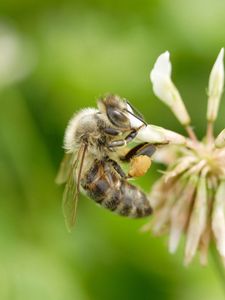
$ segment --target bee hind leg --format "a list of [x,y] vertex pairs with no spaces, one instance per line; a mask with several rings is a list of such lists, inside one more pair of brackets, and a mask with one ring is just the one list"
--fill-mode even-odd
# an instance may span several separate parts
[[150,157],[153,155],[156,150],[156,147],[154,145],[146,143],[142,143],[134,147],[129,151],[127,152],[125,156],[119,158],[123,161],[129,162],[131,159],[135,157],[144,155]]
[[146,143],[141,143],[143,144],[138,145],[130,150],[125,156],[120,159],[131,163],[129,172],[128,173],[128,178],[139,177],[144,176],[146,172],[147,172],[151,165],[151,157],[157,148],[154,145]]

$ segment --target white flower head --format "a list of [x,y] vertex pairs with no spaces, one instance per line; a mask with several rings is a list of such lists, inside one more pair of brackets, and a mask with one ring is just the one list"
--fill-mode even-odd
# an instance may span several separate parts
[[170,60],[170,55],[168,51],[166,51],[158,57],[150,74],[150,79],[153,85],[153,90],[156,96],[166,104],[173,112],[179,121],[184,125],[189,125],[190,121],[190,118],[185,107],[181,97],[177,89],[171,79],[171,74],[172,68]]
[[[161,54],[157,60],[150,76],[153,86],[154,93],[164,102],[169,106],[177,117],[184,125],[189,136],[184,142],[180,136],[165,129],[161,129],[156,126],[151,125],[151,129],[155,129],[167,138],[169,145],[165,145],[160,149],[164,149],[163,155],[157,157],[157,151],[153,158],[153,161],[161,160],[167,167],[161,178],[156,181],[149,194],[149,199],[154,211],[153,218],[145,228],[151,229],[155,235],[160,235],[165,233],[169,233],[168,244],[169,250],[172,254],[176,251],[182,235],[186,235],[185,250],[185,265],[189,264],[194,257],[197,251],[199,251],[200,257],[200,261],[203,265],[207,263],[207,255],[210,244],[215,243],[218,252],[225,266],[225,145],[225,128],[215,139],[214,135],[213,124],[216,117],[223,88],[224,72],[223,62],[224,50],[222,49],[219,54],[210,75],[209,86],[208,122],[207,131],[205,137],[199,140],[195,134],[189,122],[190,120],[179,94],[171,79],[171,66],[168,52]],[[151,135],[150,127],[147,125],[137,137],[144,141],[148,142]]]
[[209,79],[208,94],[209,98],[208,100],[207,119],[212,122],[216,119],[218,112],[219,105],[223,90],[224,82],[224,66],[223,62],[224,56],[224,49],[223,47],[220,51],[218,56],[213,66]]

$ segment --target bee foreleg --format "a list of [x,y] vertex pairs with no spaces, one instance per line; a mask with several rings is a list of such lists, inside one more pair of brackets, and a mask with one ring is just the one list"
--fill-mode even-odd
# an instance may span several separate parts
[[113,141],[109,144],[108,145],[109,148],[120,147],[126,145],[133,140],[136,136],[138,132],[138,130],[132,130],[124,139],[118,140]]
[[113,128],[109,127],[105,127],[107,128],[104,128],[104,132],[109,135],[116,136],[120,134],[122,132],[120,130]]

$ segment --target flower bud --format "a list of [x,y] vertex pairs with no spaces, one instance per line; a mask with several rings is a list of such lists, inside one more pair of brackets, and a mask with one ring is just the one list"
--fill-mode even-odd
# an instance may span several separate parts
[[218,56],[210,74],[209,80],[208,93],[209,98],[208,100],[207,117],[208,121],[212,122],[216,119],[218,112],[221,96],[223,91],[224,81],[224,67],[223,63],[224,53],[224,48],[222,48]]
[[150,74],[150,79],[153,85],[154,94],[168,106],[169,106],[172,111],[181,124],[186,125],[190,124],[190,118],[180,95],[177,89],[171,79],[171,72],[172,68],[171,63],[169,59],[169,54],[168,50],[158,57],[154,66]]

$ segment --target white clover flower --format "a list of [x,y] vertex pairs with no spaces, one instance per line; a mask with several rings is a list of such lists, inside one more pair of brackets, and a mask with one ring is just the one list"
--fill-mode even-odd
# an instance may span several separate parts
[[[171,65],[169,61],[169,53],[167,52],[159,56],[151,73],[151,80],[153,84],[153,89],[156,95],[168,105],[186,128],[189,137],[169,133],[169,135],[165,135],[166,129],[161,129],[164,135],[164,140],[167,138],[169,145],[163,146],[162,151],[158,150],[153,158],[162,162],[167,166],[167,170],[163,174],[161,178],[154,184],[149,195],[149,198],[154,211],[153,218],[147,227],[156,235],[160,235],[165,233],[169,234],[168,246],[171,253],[175,252],[179,244],[180,239],[182,235],[186,235],[185,252],[184,264],[189,264],[198,250],[200,254],[200,261],[203,265],[207,263],[207,254],[210,243],[215,243],[217,250],[223,261],[225,261],[225,128],[215,140],[213,132],[213,123],[217,115],[219,103],[223,89],[223,48],[217,59],[210,76],[209,87],[209,100],[207,117],[208,121],[208,127],[206,135],[201,141],[197,139],[190,124],[190,118],[180,97],[170,78],[171,72]],[[137,137],[143,141],[150,141],[150,139],[152,124],[143,129]],[[152,127],[160,131],[158,127]]]

